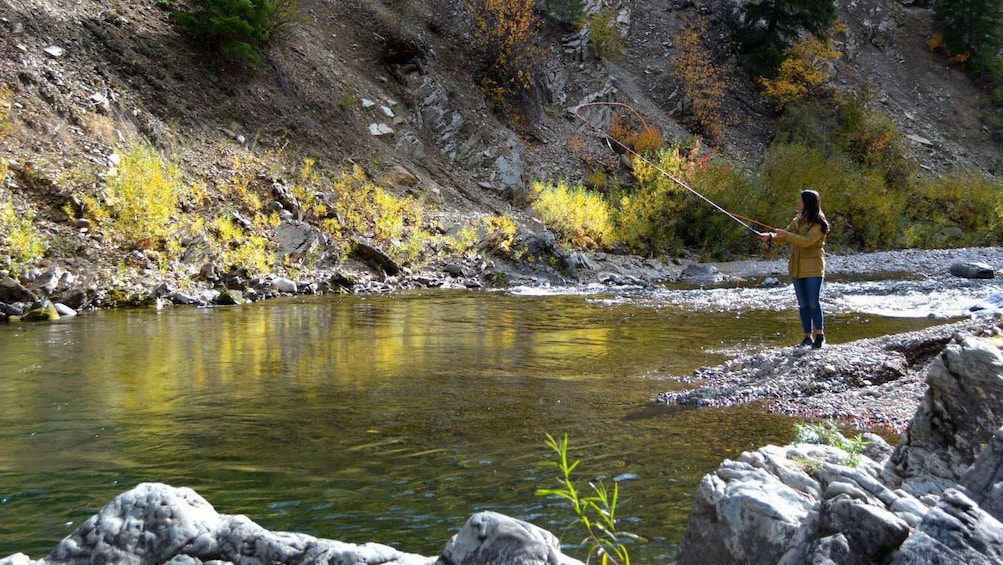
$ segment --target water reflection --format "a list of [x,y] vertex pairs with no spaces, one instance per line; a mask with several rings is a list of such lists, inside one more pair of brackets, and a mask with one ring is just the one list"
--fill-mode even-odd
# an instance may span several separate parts
[[[105,312],[43,325],[0,325],[0,391],[5,407],[0,422],[0,556],[22,550],[37,559],[115,495],[146,480],[193,487],[223,513],[246,514],[264,526],[353,542],[379,541],[406,551],[434,555],[472,513],[487,508],[532,521],[574,540],[579,534],[562,531],[570,515],[561,502],[536,498],[533,492],[553,479],[537,463],[550,455],[542,442],[546,433],[570,435],[574,456],[583,459],[581,479],[621,477],[621,512],[632,520],[624,526],[652,540],[632,551],[637,564],[670,561],[689,514],[692,493],[701,475],[744,450],[791,439],[793,422],[752,407],[724,410],[668,408],[650,403],[656,393],[683,385],[671,378],[724,358],[729,348],[786,345],[796,337],[795,316],[779,307],[775,288],[768,294],[725,289],[666,291],[615,295],[592,292],[539,296],[499,293],[420,293],[391,297],[332,297],[275,301],[238,308]],[[833,335],[843,340],[923,327],[933,321],[888,318],[845,311],[832,316]]]

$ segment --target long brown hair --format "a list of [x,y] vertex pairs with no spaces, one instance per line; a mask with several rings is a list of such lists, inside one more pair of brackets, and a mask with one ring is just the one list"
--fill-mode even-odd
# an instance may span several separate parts
[[820,225],[824,235],[829,232],[830,226],[821,207],[820,196],[818,192],[813,190],[803,190],[800,195],[804,207],[801,217],[811,223],[816,223]]

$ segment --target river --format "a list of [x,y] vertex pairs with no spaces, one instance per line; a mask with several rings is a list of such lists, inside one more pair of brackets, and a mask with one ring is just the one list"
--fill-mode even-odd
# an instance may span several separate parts
[[[743,451],[792,440],[795,421],[750,406],[726,409],[671,408],[651,402],[656,393],[683,387],[675,378],[724,360],[729,349],[791,345],[800,339],[790,288],[676,288],[656,289],[512,289],[502,292],[427,291],[389,296],[337,296],[279,299],[242,307],[105,311],[49,323],[0,325],[0,556],[20,551],[39,559],[113,497],[145,480],[192,487],[224,514],[245,514],[266,528],[356,543],[375,541],[409,552],[435,556],[474,511],[494,510],[538,524],[572,542],[582,533],[563,529],[572,517],[563,501],[536,497],[536,488],[557,486],[552,470],[538,464],[549,457],[544,435],[569,436],[581,489],[592,479],[619,482],[621,527],[648,539],[630,546],[635,564],[673,561],[700,477]],[[827,284],[828,332],[832,343],[905,331],[954,320],[976,299],[1000,290],[994,280],[928,288],[923,281],[834,281]],[[566,546],[565,552],[584,559],[578,547]]]

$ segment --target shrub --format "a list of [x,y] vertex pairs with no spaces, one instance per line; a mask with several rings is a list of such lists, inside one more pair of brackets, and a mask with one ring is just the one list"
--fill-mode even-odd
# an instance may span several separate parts
[[665,147],[663,137],[657,129],[643,121],[639,116],[633,113],[614,113],[609,135],[615,142],[617,152],[629,152],[640,155],[654,154]]
[[16,276],[25,267],[30,265],[42,258],[48,246],[47,240],[34,226],[34,214],[29,210],[22,214],[18,214],[11,203],[5,201],[0,203],[0,259],[5,259],[5,264],[0,263],[2,267],[10,269]]
[[843,54],[834,49],[830,40],[826,38],[819,38],[811,35],[797,41],[781,64],[777,75],[774,79],[762,77],[758,81],[764,88],[764,95],[775,103],[778,109],[807,98],[817,96],[831,78],[833,71],[830,64]]
[[111,235],[128,247],[139,249],[163,246],[171,229],[172,218],[178,207],[180,188],[176,166],[168,164],[152,146],[136,144],[125,151],[116,170],[109,173],[103,193],[101,198],[87,196],[83,198],[85,213],[89,214],[97,223],[111,230]]
[[264,235],[260,233],[263,229],[259,219],[249,227],[245,227],[235,221],[230,215],[214,216],[206,230],[211,251],[226,268],[232,270],[243,270],[253,277],[268,273],[276,263],[276,255]]
[[[346,254],[349,250],[349,238],[354,235],[367,235],[395,260],[409,262],[416,260],[424,253],[431,236],[422,226],[424,211],[420,203],[413,198],[396,196],[370,182],[361,167],[355,166],[351,172],[340,174],[329,186],[312,168],[312,162],[308,162],[302,173],[301,184],[295,188],[294,193],[304,199],[301,203],[304,209],[322,220],[322,224],[329,233],[342,238],[341,251]],[[330,193],[330,198],[323,200],[319,197],[321,188]]]
[[1003,234],[1003,223],[1000,216],[1003,191],[1003,180],[974,170],[956,169],[944,175],[935,177],[925,177],[919,181],[906,210],[910,220],[905,231],[903,244],[910,247],[937,248],[989,245],[997,244]]
[[558,22],[572,25],[576,27],[580,25],[585,16],[585,0],[546,0],[547,15]]
[[532,191],[537,195],[533,205],[536,214],[549,228],[553,229],[564,242],[578,248],[608,247],[616,243],[609,206],[601,195],[589,191],[582,186],[570,186],[562,180],[556,184],[534,183]]
[[612,60],[622,56],[626,48],[626,40],[617,24],[616,15],[613,6],[608,6],[587,16],[587,25],[589,32],[589,44],[594,55],[598,58]]
[[697,133],[702,133],[713,139],[719,138],[724,132],[723,107],[723,97],[726,91],[723,68],[715,63],[713,53],[703,44],[708,34],[707,24],[701,19],[690,23],[679,32],[675,42],[678,52],[670,63],[675,76],[682,84],[685,98],[688,102],[695,126],[692,130]]
[[[883,175],[877,170],[864,167],[842,156],[827,154],[821,150],[799,144],[774,144],[766,153],[760,174],[762,182],[776,189],[780,203],[793,206],[801,189],[813,189],[821,192],[823,207],[833,228],[828,240],[834,246],[865,250],[893,247],[897,244],[905,221],[904,213],[907,196],[905,192],[886,185]],[[774,214],[777,227],[784,227],[794,215],[794,209],[787,215]]]
[[518,256],[519,252],[514,247],[517,228],[515,221],[508,215],[492,215],[472,220],[469,225],[461,229],[451,243],[456,248],[462,253],[466,253],[476,250],[483,250],[489,253],[498,253],[505,256]]
[[535,43],[540,24],[534,10],[535,0],[470,0],[470,8],[473,16],[475,41],[485,67],[481,84],[488,97],[497,102],[517,99],[526,94],[534,85],[536,68],[539,60],[539,52]]
[[695,148],[689,153],[684,153],[679,145],[659,151],[649,159],[635,158],[632,163],[636,186],[614,195],[615,208],[614,222],[618,236],[630,249],[639,254],[675,252],[683,247],[679,212],[683,207],[687,190],[672,178],[688,182],[699,166],[694,158],[700,148]]
[[296,6],[295,0],[190,0],[194,10],[173,12],[172,17],[186,33],[212,50],[217,51],[226,57],[245,63],[259,64],[263,61],[259,48],[267,42],[279,22],[291,18]]
[[589,559],[595,554],[603,564],[618,565],[630,565],[629,551],[624,540],[642,540],[639,536],[618,529],[617,509],[619,498],[618,484],[614,481],[612,493],[602,481],[589,482],[592,495],[585,495],[576,487],[572,474],[579,464],[581,460],[570,461],[569,456],[568,436],[566,434],[560,442],[547,433],[546,440],[548,448],[556,454],[556,461],[547,460],[540,464],[545,467],[558,469],[559,488],[541,488],[536,491],[536,496],[547,497],[555,496],[566,500],[571,503],[574,518],[571,525],[580,524],[587,534],[581,545],[587,548]]
[[877,169],[882,174],[889,185],[898,190],[909,190],[913,183],[916,172],[916,165],[908,159],[905,141],[895,124],[885,115],[867,110],[866,104],[870,96],[869,91],[858,94],[838,97],[839,122],[836,137],[837,143],[845,153],[864,166]]

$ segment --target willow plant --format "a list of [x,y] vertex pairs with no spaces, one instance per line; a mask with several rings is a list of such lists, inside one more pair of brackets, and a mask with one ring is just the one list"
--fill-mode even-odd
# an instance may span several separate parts
[[575,517],[569,525],[571,527],[580,524],[588,534],[580,544],[589,548],[587,562],[594,556],[598,557],[602,565],[630,565],[629,549],[623,543],[624,539],[640,540],[640,536],[616,530],[616,511],[619,492],[615,481],[611,492],[601,481],[588,483],[592,494],[584,497],[577,489],[571,475],[581,461],[570,462],[568,455],[568,438],[566,434],[560,442],[548,433],[546,444],[557,455],[556,461],[542,461],[541,466],[557,468],[561,474],[557,479],[561,486],[553,489],[543,488],[537,490],[535,495],[543,497],[557,496],[568,500],[571,504]]

